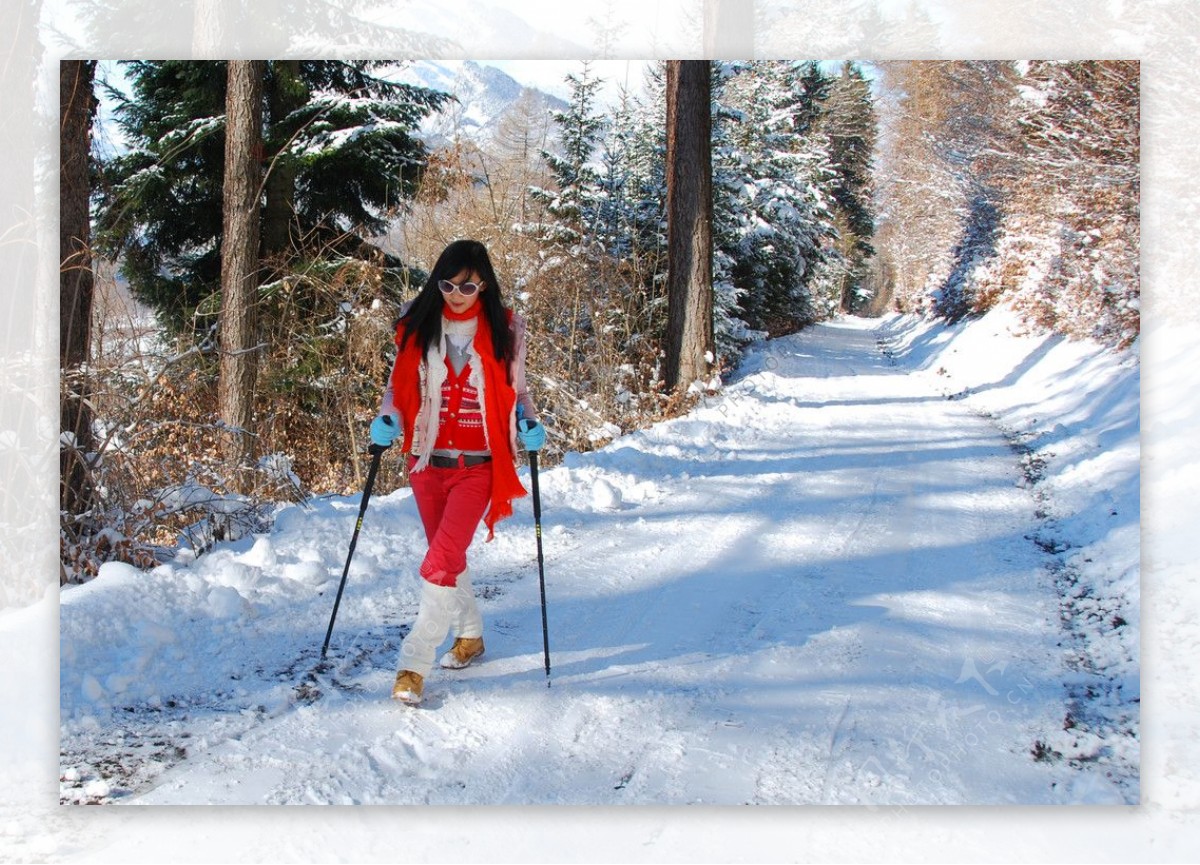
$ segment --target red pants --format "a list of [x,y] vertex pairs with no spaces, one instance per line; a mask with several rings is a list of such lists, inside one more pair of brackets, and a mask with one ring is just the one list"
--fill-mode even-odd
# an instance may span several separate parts
[[[458,575],[467,567],[466,552],[490,501],[493,469],[489,463],[471,467],[441,468],[430,467],[410,475],[410,483],[427,537],[429,548],[420,567],[421,576],[431,584],[455,587]],[[416,459],[410,459],[409,467],[415,466]]]

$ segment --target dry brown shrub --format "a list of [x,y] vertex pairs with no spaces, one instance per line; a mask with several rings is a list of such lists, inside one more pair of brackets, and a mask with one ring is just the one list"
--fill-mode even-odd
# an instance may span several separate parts
[[[263,344],[255,395],[255,466],[229,466],[222,461],[222,430],[216,419],[216,359],[210,338],[148,351],[137,341],[103,336],[94,373],[99,385],[97,416],[109,432],[94,466],[105,496],[86,528],[63,533],[64,572],[81,581],[93,575],[103,561],[122,560],[143,568],[168,557],[181,539],[200,551],[220,539],[268,529],[278,503],[302,501],[312,494],[352,495],[362,490],[367,468],[368,427],[377,410],[394,355],[393,328],[402,301],[414,296],[419,286],[398,284],[379,261],[343,257],[329,251],[303,259],[264,263],[277,274],[261,291],[259,315]],[[547,181],[537,161],[494,159],[462,146],[435,155],[416,200],[381,246],[417,268],[429,268],[448,241],[469,236],[488,245],[508,305],[527,319],[529,331],[528,377],[549,436],[543,464],[554,465],[568,451],[590,451],[622,433],[688,410],[695,396],[665,394],[659,376],[666,308],[658,276],[663,264],[652,249],[619,263],[596,250],[568,249],[548,244],[526,228],[541,217],[527,187]],[[390,490],[407,483],[402,459],[383,458],[375,490]],[[254,482],[248,494],[235,497],[224,482],[236,472],[248,473]]]
[[659,289],[649,289],[662,265],[652,250],[619,262],[597,250],[550,243],[531,227],[545,216],[528,193],[528,186],[550,183],[544,168],[537,164],[486,154],[463,144],[437,155],[438,170],[389,239],[392,248],[404,258],[427,270],[448,242],[468,236],[488,246],[507,304],[527,320],[529,339],[527,373],[533,398],[546,425],[548,440],[542,463],[553,466],[568,451],[591,451],[618,435],[664,417],[669,404],[658,377],[666,305]]

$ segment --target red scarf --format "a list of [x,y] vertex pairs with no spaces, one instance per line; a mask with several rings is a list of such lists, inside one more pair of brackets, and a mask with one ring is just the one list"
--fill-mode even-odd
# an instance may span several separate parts
[[[483,519],[489,530],[488,541],[493,540],[495,524],[513,514],[512,500],[527,494],[514,469],[516,461],[510,436],[510,424],[515,410],[516,394],[508,379],[506,365],[495,357],[491,328],[480,301],[463,315],[456,315],[447,306],[442,309],[446,319],[463,320],[476,317],[477,323],[473,344],[482,367],[484,416],[487,437],[493,458],[489,463],[492,469],[492,485],[491,502]],[[405,328],[401,321],[396,327],[395,342],[401,347],[391,380],[394,403],[400,414],[403,427],[402,453],[411,453],[415,423],[421,408],[420,366],[424,361],[424,354],[418,334],[414,333],[406,346],[402,346]],[[435,442],[425,442],[423,447],[432,448]],[[437,411],[436,405],[428,410]]]

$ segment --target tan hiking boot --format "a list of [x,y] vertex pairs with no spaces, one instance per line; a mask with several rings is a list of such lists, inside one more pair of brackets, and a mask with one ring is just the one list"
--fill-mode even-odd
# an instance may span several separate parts
[[397,674],[391,698],[412,705],[420,703],[422,698],[423,684],[423,676],[412,671],[400,670]]
[[451,649],[442,656],[439,663],[443,668],[456,669],[461,669],[467,666],[476,658],[484,654],[484,643],[482,637],[473,637],[469,638],[459,637],[455,641]]

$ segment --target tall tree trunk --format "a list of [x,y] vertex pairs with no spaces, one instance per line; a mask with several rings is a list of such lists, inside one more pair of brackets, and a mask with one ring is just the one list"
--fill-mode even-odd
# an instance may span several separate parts
[[226,437],[226,459],[235,470],[231,478],[237,486],[243,486],[240,469],[252,454],[252,425],[253,397],[257,373],[257,326],[256,305],[260,219],[263,61],[228,61],[227,114],[223,200],[223,237],[221,267],[220,356],[218,395],[220,418],[232,433]]
[[93,87],[96,60],[63,60],[60,65],[60,361],[62,384],[60,392],[60,426],[64,443],[60,445],[60,508],[73,519],[83,515],[91,505],[93,491],[86,456],[94,445],[91,428],[92,414],[88,401],[89,389],[85,366],[89,356],[94,283],[90,247],[89,201],[90,197],[89,162],[91,127],[96,104]]
[[667,62],[667,205],[668,227],[668,311],[665,383],[670,390],[686,387],[696,380],[706,378],[714,353],[712,263],[711,69],[709,61],[686,60]]

